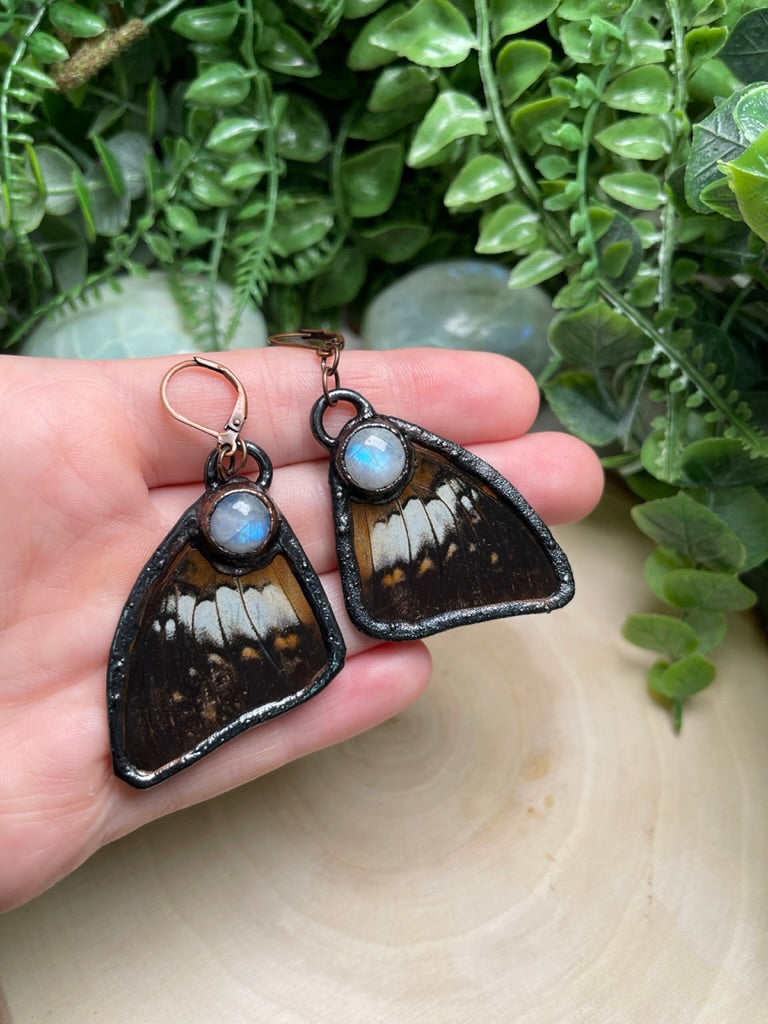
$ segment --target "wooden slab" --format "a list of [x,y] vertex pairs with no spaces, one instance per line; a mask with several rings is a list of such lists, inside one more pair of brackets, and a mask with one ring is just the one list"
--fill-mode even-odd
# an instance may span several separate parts
[[0,967],[9,1021],[81,1024],[84,1020],[293,1024],[507,1024],[646,1024],[757,1024],[768,1009],[768,795],[766,646],[754,618],[735,619],[727,645],[717,656],[720,680],[689,707],[681,737],[673,736],[667,713],[651,703],[643,684],[647,656],[623,642],[618,631],[626,613],[651,607],[640,574],[647,546],[628,524],[626,497],[611,491],[588,522],[556,531],[577,573],[577,599],[567,608],[547,616],[478,625],[434,638],[435,681],[412,709],[361,737],[307,758],[222,798],[155,824],[101,852],[51,892],[0,920]]

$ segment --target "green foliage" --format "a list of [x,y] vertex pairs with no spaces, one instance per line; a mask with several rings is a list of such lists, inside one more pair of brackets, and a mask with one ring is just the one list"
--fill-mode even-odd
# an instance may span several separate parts
[[[127,1],[121,5],[93,0],[6,0],[0,12],[0,329],[4,346],[14,345],[43,315],[90,299],[103,284],[158,264],[169,271],[177,300],[202,345],[226,346],[247,306],[259,305],[275,328],[336,319],[340,306],[360,307],[396,274],[440,256],[487,255],[508,265],[513,289],[541,283],[553,297],[552,358],[541,384],[563,424],[595,446],[646,502],[635,511],[636,523],[659,545],[645,567],[649,586],[670,611],[628,619],[626,636],[665,657],[650,670],[651,687],[671,703],[678,726],[684,701],[714,678],[708,655],[725,635],[726,613],[753,600],[742,574],[760,572],[768,555],[768,320],[765,303],[768,292],[768,0],[319,0]],[[215,298],[220,279],[235,287],[234,309],[225,320]]]

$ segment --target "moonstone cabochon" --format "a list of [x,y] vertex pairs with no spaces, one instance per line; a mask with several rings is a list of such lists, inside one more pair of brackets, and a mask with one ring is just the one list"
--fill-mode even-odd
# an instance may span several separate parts
[[342,669],[345,652],[344,641],[319,580],[291,528],[273,504],[276,520],[270,540],[254,554],[233,553],[230,560],[212,548],[201,527],[220,492],[252,493],[256,501],[271,504],[258,486],[244,478],[211,487],[187,510],[142,570],[123,610],[112,645],[107,678],[108,709],[115,774],[135,787],[147,788],[165,780],[248,728],[285,712],[315,695]]
[[208,520],[208,531],[212,540],[218,547],[235,555],[245,555],[260,551],[269,537],[273,523],[272,511],[257,492],[247,490],[241,491],[236,490],[225,494],[217,501]]
[[351,480],[359,489],[374,492],[387,491],[404,475],[408,460],[408,453],[402,438],[388,427],[376,424],[362,426],[351,435],[346,443],[341,456],[345,471]]
[[[416,639],[464,624],[501,617],[550,611],[567,603],[575,593],[572,572],[566,556],[542,520],[511,483],[489,465],[459,445],[405,421],[375,414],[368,403],[360,402],[363,411],[345,425],[331,450],[330,478],[339,565],[348,612],[358,629],[375,637],[397,640]],[[352,489],[339,468],[337,447],[374,414],[379,422],[387,418],[409,445],[411,469],[401,488],[384,498],[366,497]]]

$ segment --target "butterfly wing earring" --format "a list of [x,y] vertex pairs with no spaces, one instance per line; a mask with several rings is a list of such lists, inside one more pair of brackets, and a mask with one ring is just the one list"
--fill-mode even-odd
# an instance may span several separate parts
[[[569,560],[539,516],[510,482],[484,461],[457,444],[411,423],[380,413],[358,392],[340,387],[338,365],[344,339],[339,333],[305,329],[296,333],[271,336],[270,343],[312,348],[322,357],[323,391],[311,411],[311,426],[315,437],[330,453],[330,482],[339,566],[347,608],[352,621],[363,632],[378,638],[397,640],[421,638],[459,625],[508,616],[550,611],[567,603],[575,592]],[[323,425],[326,411],[339,403],[349,403],[355,412],[334,438]]]
[[[345,653],[343,638],[319,580],[293,531],[268,494],[273,468],[265,451],[240,437],[247,413],[247,398],[239,380],[228,368],[200,356],[172,367],[163,379],[160,396],[173,417],[216,437],[217,445],[206,460],[204,493],[181,517],[139,575],[117,625],[108,667],[108,710],[115,774],[132,785],[143,789],[163,781],[247,728],[286,712],[319,692],[342,669]],[[236,388],[237,402],[225,429],[220,432],[193,422],[171,408],[166,391],[172,376],[186,368],[203,368],[223,375]],[[240,475],[251,458],[260,470],[255,481]]]

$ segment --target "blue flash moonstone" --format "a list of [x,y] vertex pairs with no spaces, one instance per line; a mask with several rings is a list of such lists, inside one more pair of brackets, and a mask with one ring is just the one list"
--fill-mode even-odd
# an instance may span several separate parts
[[403,442],[393,431],[381,426],[372,425],[358,429],[351,438],[344,453],[344,466],[349,477],[357,486],[365,490],[376,491],[392,486],[402,474],[406,464],[406,452]]
[[236,491],[225,495],[218,501],[210,517],[209,528],[211,539],[222,548],[234,554],[245,554],[258,551],[262,546],[269,535],[271,523],[270,511],[257,494],[246,492]]

